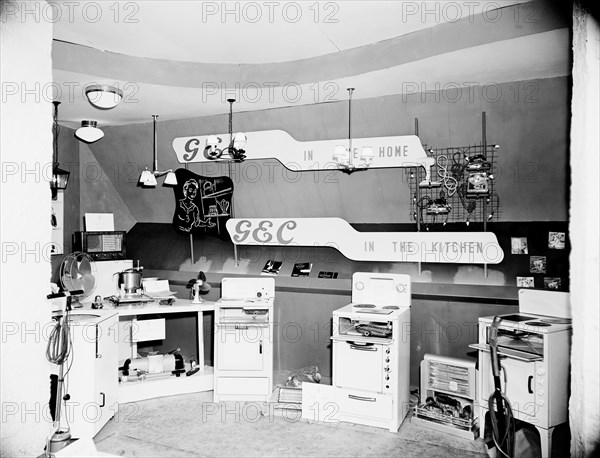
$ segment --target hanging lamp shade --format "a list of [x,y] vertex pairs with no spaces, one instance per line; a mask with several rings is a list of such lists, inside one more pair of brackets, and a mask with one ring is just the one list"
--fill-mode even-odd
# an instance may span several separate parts
[[171,169],[164,171],[158,171],[157,144],[157,121],[158,115],[152,115],[153,119],[153,170],[151,171],[146,168],[141,174],[138,183],[144,187],[157,187],[157,178],[166,175],[163,185],[172,186],[177,185],[177,179],[173,170]]
[[66,189],[68,183],[70,172],[64,170],[58,167],[58,164],[54,164],[52,171],[52,177],[51,188],[58,190],[62,190]]
[[83,141],[87,143],[92,143],[100,139],[104,136],[104,132],[97,127],[97,122],[90,120],[82,120],[81,127],[76,130],[75,135],[78,139]]
[[52,193],[52,198],[56,197],[58,190],[62,190],[66,189],[68,183],[70,172],[59,168],[58,157],[58,140],[60,129],[58,122],[58,109],[59,101],[53,101],[54,108],[53,121],[53,160],[52,177],[50,182],[50,186]]
[[177,185],[177,179],[175,174],[172,170],[171,172],[168,172],[165,178],[164,183],[165,185],[169,185],[173,186]]

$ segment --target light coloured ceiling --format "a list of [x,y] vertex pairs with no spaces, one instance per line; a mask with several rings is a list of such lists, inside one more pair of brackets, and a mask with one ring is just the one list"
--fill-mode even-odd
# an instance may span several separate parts
[[[356,87],[354,98],[365,98],[440,88],[450,88],[565,75],[570,71],[568,30],[546,10],[543,18],[534,16],[540,12],[518,1],[492,2],[505,8],[499,12],[491,10],[488,2],[412,2],[390,1],[292,2],[235,2],[138,1],[134,2],[52,2],[54,19],[53,74],[56,97],[62,101],[59,117],[61,123],[75,127],[84,119],[98,120],[99,126],[149,122],[152,114],[159,114],[161,120],[190,118],[228,112],[227,97],[237,98],[234,111],[250,111],[347,99],[346,87]],[[97,110],[83,96],[84,87],[94,83],[109,83],[122,88],[125,100],[113,110]]]

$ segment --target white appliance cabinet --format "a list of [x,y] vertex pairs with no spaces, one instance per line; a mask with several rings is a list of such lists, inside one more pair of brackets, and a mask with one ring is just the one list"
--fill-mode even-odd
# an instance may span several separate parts
[[115,367],[118,357],[118,313],[114,311],[101,311],[97,313],[71,313],[70,332],[72,343],[71,366],[67,363],[65,367],[68,371],[63,392],[68,394],[69,398],[63,406],[61,417],[63,420],[61,424],[68,422],[73,438],[94,437],[100,430],[118,411],[118,375]]

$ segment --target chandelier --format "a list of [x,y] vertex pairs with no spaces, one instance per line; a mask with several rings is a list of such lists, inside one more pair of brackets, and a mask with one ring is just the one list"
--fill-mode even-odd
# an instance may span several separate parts
[[349,109],[348,122],[348,147],[341,145],[337,145],[334,150],[333,159],[339,169],[348,174],[355,171],[367,169],[372,163],[374,156],[373,148],[369,146],[365,146],[362,148],[360,156],[357,163],[352,162],[356,153],[353,148],[352,143],[352,133],[351,129],[352,125],[351,117],[352,111],[351,112],[352,95],[355,88],[347,88],[349,94],[348,111]]
[[216,135],[210,135],[207,137],[206,146],[204,152],[205,158],[213,160],[221,159],[225,156],[229,156],[230,160],[237,162],[241,162],[246,158],[245,153],[247,138],[245,134],[240,132],[233,134],[233,103],[237,100],[233,99],[227,99],[230,105],[229,118],[229,141],[227,145],[222,148],[217,147],[224,141]]

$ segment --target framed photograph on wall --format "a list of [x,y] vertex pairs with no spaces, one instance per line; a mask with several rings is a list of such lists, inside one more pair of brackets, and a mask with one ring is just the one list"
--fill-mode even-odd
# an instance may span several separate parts
[[517,275],[516,280],[517,287],[526,288],[534,288],[534,277],[532,276],[518,276]]
[[283,264],[284,263],[280,261],[268,260],[262,270],[261,275],[277,276],[278,275]]
[[527,238],[525,237],[511,237],[511,254],[528,254],[528,249]]
[[546,273],[547,264],[546,257],[547,256],[530,256],[530,273]]
[[561,278],[557,277],[544,277],[544,287],[545,289],[556,290],[560,290],[562,282],[561,283]]
[[51,250],[51,255],[59,254],[63,254],[64,232],[64,190],[58,190],[56,197],[51,200],[51,225],[52,229],[51,240],[52,245]]
[[565,232],[554,232],[550,231],[548,239],[548,249],[558,249],[560,250],[565,249],[565,240],[566,236]]

